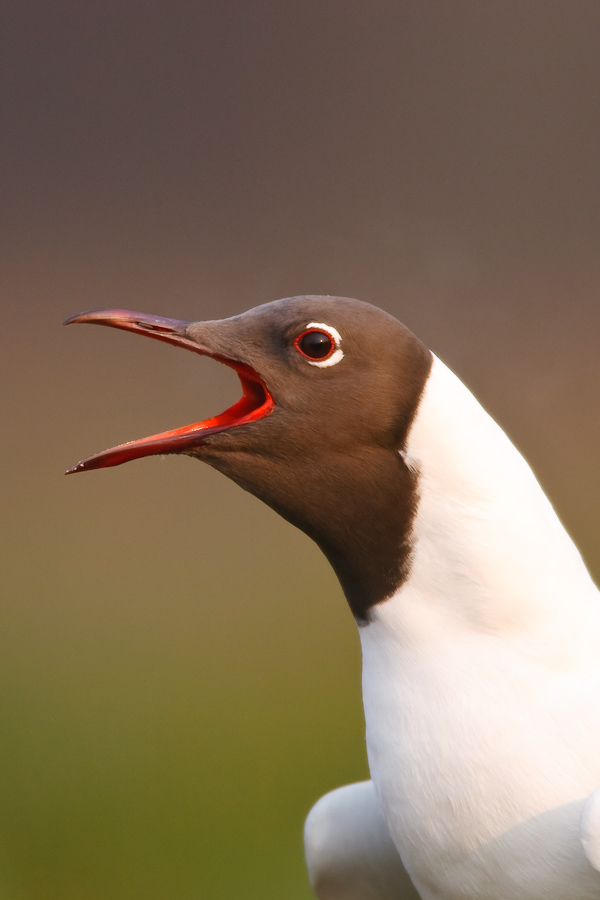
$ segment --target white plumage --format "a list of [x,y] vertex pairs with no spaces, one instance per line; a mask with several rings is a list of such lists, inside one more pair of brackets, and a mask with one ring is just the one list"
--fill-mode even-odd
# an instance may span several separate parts
[[[373,607],[371,623],[360,628],[363,657],[363,688],[369,762],[375,790],[368,798],[366,786],[349,790],[344,805],[333,795],[328,804],[338,808],[340,833],[319,843],[317,823],[324,818],[321,800],[307,821],[307,853],[315,891],[322,900],[411,896],[402,883],[383,828],[387,830],[423,900],[594,900],[600,897],[600,790],[600,719],[600,607],[598,590],[526,462],[461,382],[436,358],[408,438],[405,458],[419,473],[419,504],[413,527],[414,546],[410,577],[392,598]],[[377,877],[388,875],[387,887],[375,883],[361,894],[319,877],[327,868],[328,850],[338,859],[340,840],[345,840],[352,867],[365,855],[365,878],[373,859],[367,848],[377,834],[383,848]],[[383,817],[374,825],[376,794]]]

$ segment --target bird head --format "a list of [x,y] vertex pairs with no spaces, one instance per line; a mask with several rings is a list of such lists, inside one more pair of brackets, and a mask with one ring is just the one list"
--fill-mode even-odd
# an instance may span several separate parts
[[301,296],[270,302],[228,319],[202,322],[188,322],[117,309],[90,310],[68,319],[66,324],[92,323],[128,330],[197,352],[233,368],[239,376],[243,395],[232,407],[210,419],[114,447],[83,460],[67,471],[72,473],[116,465],[148,455],[178,453],[202,459],[254,494],[314,539],[332,562],[358,621],[368,620],[368,607],[389,595],[401,580],[409,550],[409,530],[416,500],[416,474],[408,469],[401,454],[431,366],[431,354],[406,327],[387,313],[361,301],[335,297]]

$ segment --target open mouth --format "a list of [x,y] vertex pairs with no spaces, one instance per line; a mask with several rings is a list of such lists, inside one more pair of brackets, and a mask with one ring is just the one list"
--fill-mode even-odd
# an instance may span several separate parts
[[122,444],[86,458],[67,470],[66,474],[119,465],[131,460],[158,454],[184,453],[201,446],[209,435],[262,419],[273,411],[275,402],[259,375],[249,365],[214,352],[202,346],[187,335],[187,327],[192,323],[125,310],[104,309],[88,311],[69,318],[64,324],[85,323],[98,324],[132,331],[185,348],[214,359],[232,368],[237,372],[242,388],[242,396],[236,403],[219,415],[190,425]]

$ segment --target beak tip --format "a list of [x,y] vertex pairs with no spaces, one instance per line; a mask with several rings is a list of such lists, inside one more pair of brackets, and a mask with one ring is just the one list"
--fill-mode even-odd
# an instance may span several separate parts
[[64,474],[67,475],[73,474],[84,470],[85,466],[83,462],[80,462],[66,470]]
[[98,310],[89,310],[87,311],[78,313],[69,317],[63,321],[62,325],[68,325],[88,321],[92,321],[91,317],[101,311]]

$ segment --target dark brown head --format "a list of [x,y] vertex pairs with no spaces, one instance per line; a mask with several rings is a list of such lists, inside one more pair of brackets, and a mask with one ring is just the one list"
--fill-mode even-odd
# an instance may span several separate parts
[[332,564],[359,623],[367,623],[369,607],[389,596],[406,579],[410,552],[410,529],[416,503],[416,475],[406,467],[401,453],[431,366],[432,355],[399,321],[373,306],[349,298],[302,296],[271,302],[229,319],[192,323],[118,310],[91,311],[72,318],[67,322],[88,322],[128,329],[208,355],[237,369],[243,388],[242,400],[214,419],[108,450],[78,464],[70,472],[109,466],[150,454],[184,453],[205,461],[257,496],[316,541]]

